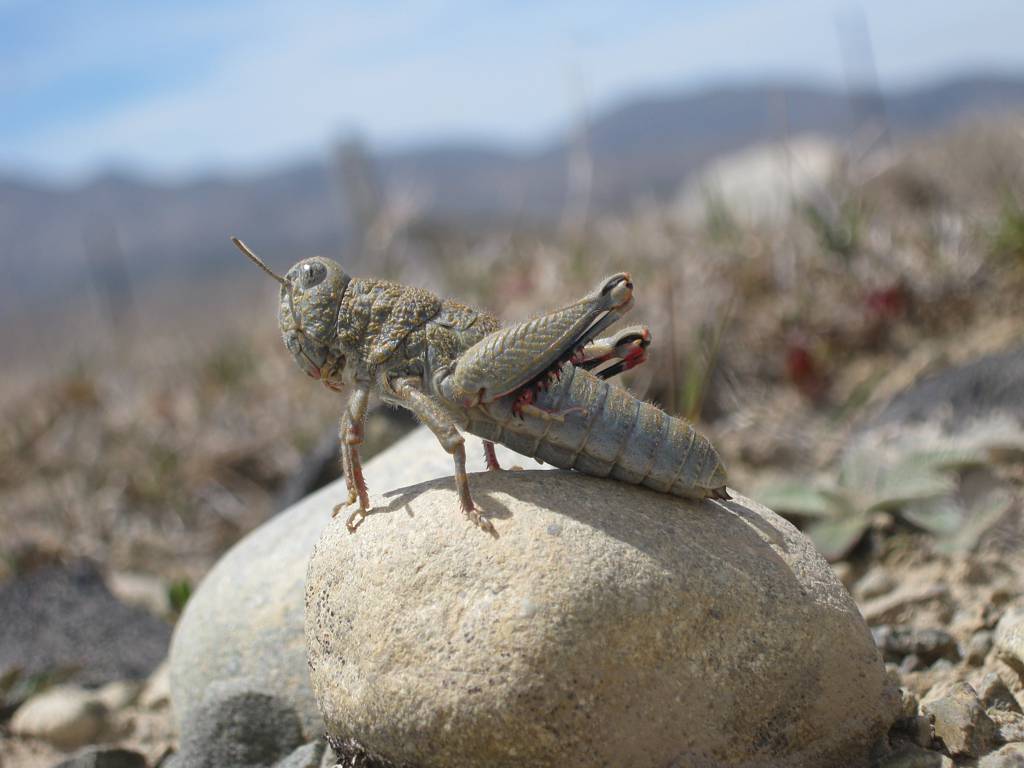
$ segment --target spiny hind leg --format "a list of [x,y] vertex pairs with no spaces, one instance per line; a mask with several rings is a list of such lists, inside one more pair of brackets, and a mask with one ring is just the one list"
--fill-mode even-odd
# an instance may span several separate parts
[[350,532],[355,532],[360,520],[366,516],[370,510],[367,487],[363,475],[358,446],[362,444],[364,436],[364,426],[369,396],[368,387],[360,386],[355,389],[350,397],[341,420],[339,437],[341,442],[342,466],[349,498],[344,502],[338,504],[333,508],[332,516],[336,516],[343,508],[356,502],[360,505],[348,518],[346,526]]
[[593,291],[574,303],[524,322],[512,324],[490,333],[461,354],[451,369],[444,372],[435,383],[440,394],[453,403],[466,407],[489,403],[557,374],[563,364],[609,325],[618,320],[633,304],[633,284],[628,273],[618,273],[603,280]]
[[495,448],[495,444],[489,440],[483,440],[483,445],[486,465],[489,471],[501,471],[502,469],[496,455]]
[[637,325],[622,329],[614,335],[596,340],[583,348],[572,360],[573,364],[590,371],[600,378],[608,379],[641,364],[647,360],[646,350],[651,341],[651,335],[647,326]]
[[[487,440],[483,440],[485,459],[488,470],[493,471],[504,471],[500,464],[496,455],[495,446],[494,442]],[[511,469],[517,471],[522,471],[522,467],[518,465],[513,465]],[[538,458],[538,463],[541,463]]]
[[455,479],[462,512],[477,526],[493,535],[497,535],[495,528],[489,519],[483,515],[472,500],[466,468],[465,440],[446,411],[421,391],[416,380],[406,378],[388,382],[388,386],[401,403],[410,410],[433,432],[441,444],[453,457],[455,468]]

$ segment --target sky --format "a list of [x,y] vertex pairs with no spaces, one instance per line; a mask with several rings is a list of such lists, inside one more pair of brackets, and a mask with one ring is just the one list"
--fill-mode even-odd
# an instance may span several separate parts
[[[772,78],[840,85],[875,71],[883,89],[905,89],[962,73],[1024,74],[1024,3],[1020,0],[657,0],[642,2],[449,0],[273,3],[248,0],[180,0],[174,3],[137,0],[0,0],[0,173],[73,182],[110,169],[176,180],[204,173],[246,173],[320,155],[341,137],[360,134],[379,150],[464,139],[526,148],[551,138],[566,125],[639,94]],[[874,67],[860,54],[869,38]]]

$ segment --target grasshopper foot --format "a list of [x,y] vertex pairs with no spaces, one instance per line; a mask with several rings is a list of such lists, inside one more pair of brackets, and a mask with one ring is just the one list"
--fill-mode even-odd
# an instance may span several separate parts
[[361,522],[371,511],[367,498],[355,488],[350,488],[348,499],[334,506],[332,512],[332,518],[337,516],[342,510],[358,501],[359,505],[355,511],[350,515],[346,522],[346,527],[351,533],[355,532]]
[[365,510],[360,507],[355,510],[349,517],[346,522],[346,527],[350,533],[355,533],[359,526],[369,513],[369,510]]
[[496,538],[498,534],[493,524],[489,518],[482,514],[483,513],[474,505],[469,507],[463,506],[463,511],[469,520],[482,530],[490,534]]

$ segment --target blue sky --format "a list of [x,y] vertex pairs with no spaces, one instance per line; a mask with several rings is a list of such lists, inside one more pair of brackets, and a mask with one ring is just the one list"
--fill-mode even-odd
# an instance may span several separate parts
[[862,0],[687,0],[619,3],[463,0],[270,3],[233,0],[156,3],[139,0],[0,0],[0,171],[74,181],[113,166],[167,179],[205,172],[245,172],[323,153],[338,137],[357,130],[379,148],[469,138],[523,146],[546,139],[585,110],[592,113],[635,93],[772,77],[841,84],[846,76],[837,29],[868,28],[882,87],[900,89],[968,70],[1024,73],[1024,3],[1020,0]]

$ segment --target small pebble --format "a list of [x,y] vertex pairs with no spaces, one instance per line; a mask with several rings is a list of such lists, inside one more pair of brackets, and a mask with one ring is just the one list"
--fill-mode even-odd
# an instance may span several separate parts
[[899,688],[901,708],[901,716],[904,718],[912,718],[918,716],[919,701],[918,697],[911,691],[905,688]]
[[905,674],[927,668],[922,659],[915,654],[911,654],[904,657],[900,663],[898,669],[901,674]]
[[319,768],[325,753],[325,742],[318,740],[299,747],[286,757],[274,765],[274,768]]
[[997,740],[1005,743],[1024,742],[1024,714],[995,709],[990,709],[988,714],[998,728]]
[[129,706],[135,702],[139,695],[141,688],[140,682],[132,681],[115,681],[101,687],[96,693],[96,697],[110,712],[116,712]]
[[138,698],[139,705],[145,709],[151,710],[169,706],[170,702],[170,668],[166,660],[159,665],[146,682]]
[[912,744],[904,744],[903,746],[878,762],[875,768],[953,768],[954,762],[947,756],[939,752],[928,750]]
[[913,666],[902,671],[910,671],[931,666],[941,658],[951,662],[960,661],[960,652],[955,638],[947,631],[937,628],[926,628],[922,629],[903,625],[880,625],[872,629],[872,634],[886,661],[899,662],[912,654],[920,659],[920,666]]
[[930,748],[934,741],[934,730],[930,717],[922,716],[914,717],[909,730],[915,743],[920,746],[926,748]]
[[1024,605],[1018,603],[1008,608],[999,621],[994,634],[994,645],[998,656],[1015,669],[1019,670],[1024,669]]
[[978,757],[990,751],[997,738],[997,727],[986,713],[973,688],[964,681],[935,687],[921,703],[921,712],[932,718],[935,736],[942,741],[948,751],[954,756]]
[[896,582],[886,569],[876,566],[868,571],[854,586],[853,591],[858,600],[865,600],[881,596],[890,592],[895,588]]
[[967,663],[973,666],[982,666],[989,652],[993,646],[994,634],[991,630],[980,630],[972,635],[967,647],[965,656]]
[[19,707],[11,719],[10,730],[17,735],[38,738],[67,751],[73,750],[91,742],[99,735],[105,726],[107,711],[105,706],[97,699],[96,694],[75,686],[59,686],[32,697]]
[[120,748],[106,747],[88,747],[53,768],[146,768],[146,761],[144,756],[140,753]]
[[978,689],[978,695],[986,709],[996,709],[1005,711],[1021,713],[1022,710],[1012,692],[995,672],[989,672],[983,678]]
[[978,763],[978,768],[1024,768],[1024,745],[1020,744],[1008,744],[997,751],[985,756]]

